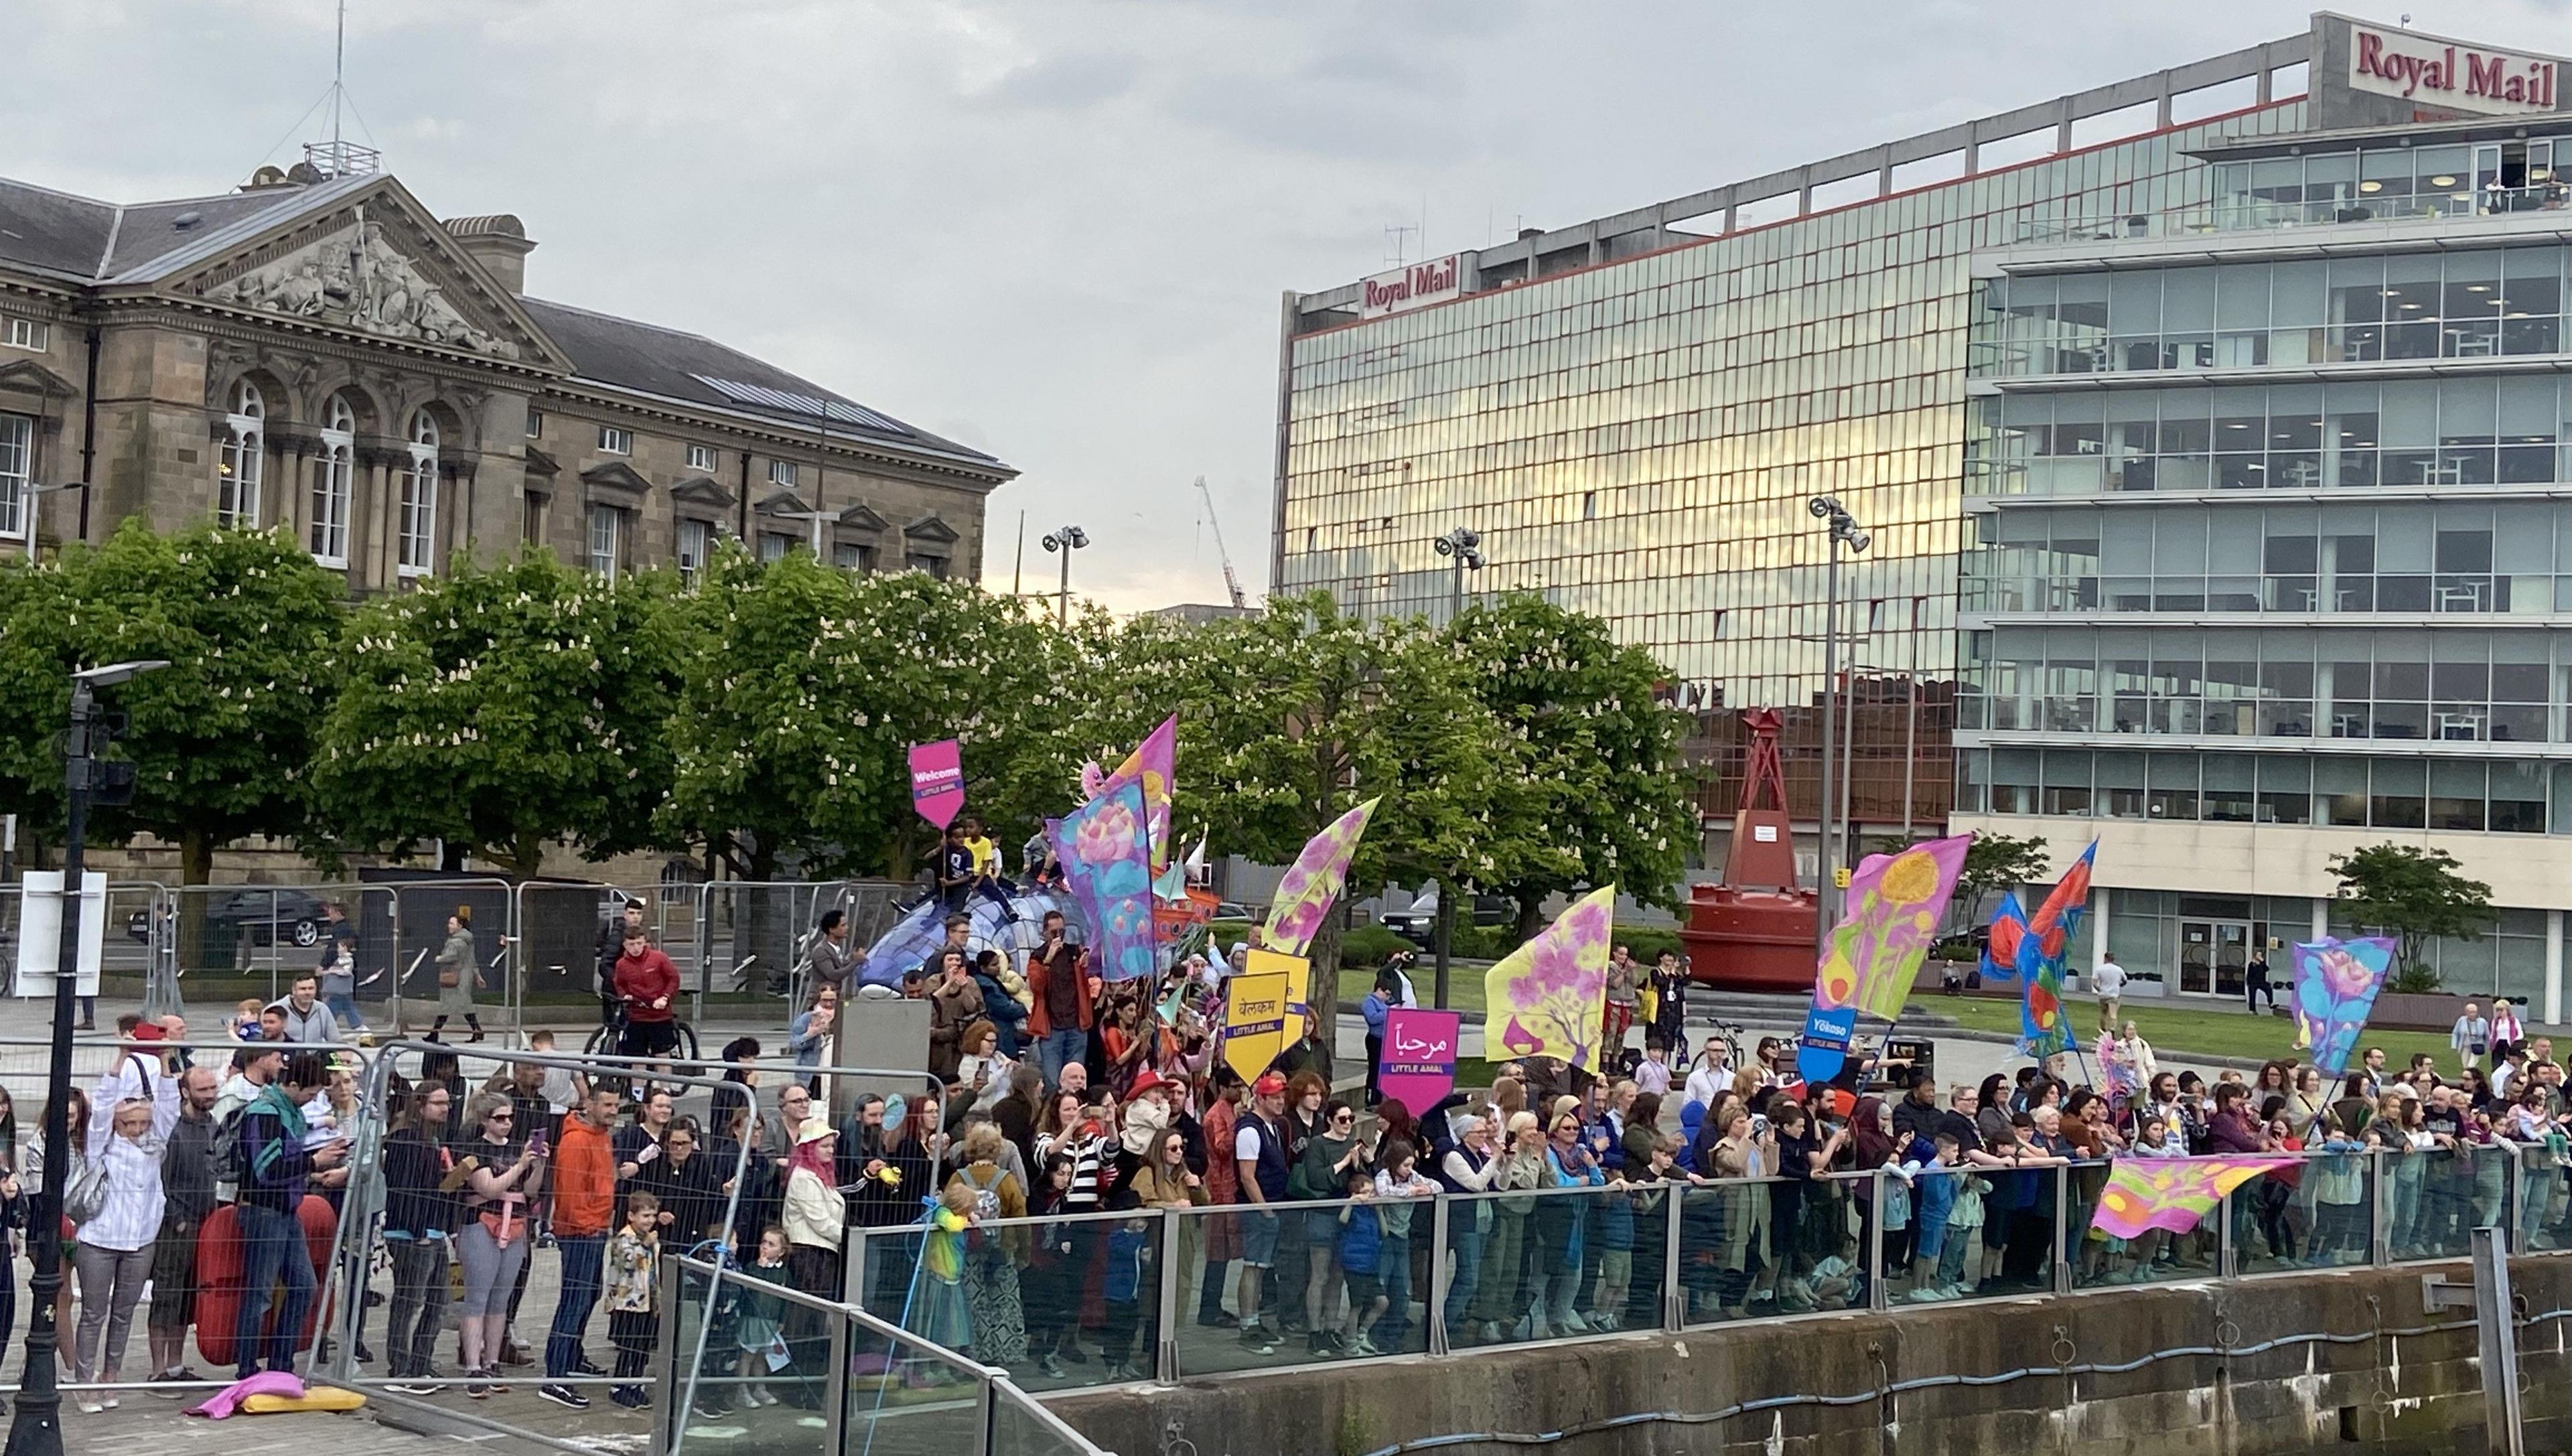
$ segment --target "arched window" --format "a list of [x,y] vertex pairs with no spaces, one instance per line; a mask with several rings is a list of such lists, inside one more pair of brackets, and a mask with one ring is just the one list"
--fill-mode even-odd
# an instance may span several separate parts
[[264,398],[257,386],[246,379],[238,384],[227,421],[227,432],[220,453],[216,521],[219,526],[257,529],[261,519],[261,494],[264,465]]
[[414,413],[407,433],[409,458],[401,477],[397,540],[397,572],[402,575],[421,575],[435,570],[435,533],[439,429],[433,416],[425,408]]
[[347,564],[347,542],[353,484],[354,411],[343,396],[334,393],[326,403],[322,428],[319,431],[322,449],[313,477],[310,549],[318,561],[324,566],[344,568]]

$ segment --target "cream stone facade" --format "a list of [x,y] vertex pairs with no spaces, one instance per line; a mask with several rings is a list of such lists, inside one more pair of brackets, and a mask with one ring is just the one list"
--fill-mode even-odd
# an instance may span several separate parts
[[219,196],[136,205],[107,204],[0,179],[0,552],[100,540],[131,516],[167,531],[203,520],[288,531],[361,595],[535,543],[600,572],[699,563],[716,538],[738,535],[771,554],[803,546],[852,569],[978,574],[986,493],[1015,472],[991,455],[912,426],[709,339],[523,295],[529,240],[514,216],[438,220],[389,173],[325,177],[301,168]]

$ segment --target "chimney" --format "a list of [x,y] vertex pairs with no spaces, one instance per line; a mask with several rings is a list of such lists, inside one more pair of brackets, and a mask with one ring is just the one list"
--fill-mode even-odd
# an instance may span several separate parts
[[524,258],[537,245],[527,238],[519,218],[506,214],[465,217],[445,221],[442,225],[452,239],[513,296],[524,295]]

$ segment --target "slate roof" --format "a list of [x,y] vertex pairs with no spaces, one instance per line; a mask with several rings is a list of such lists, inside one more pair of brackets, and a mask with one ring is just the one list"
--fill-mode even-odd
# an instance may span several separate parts
[[573,359],[578,378],[716,410],[752,414],[814,430],[817,440],[826,423],[820,414],[747,402],[704,381],[711,377],[824,400],[882,421],[884,427],[857,422],[844,412],[827,422],[833,438],[874,440],[990,466],[1000,463],[987,453],[904,423],[792,373],[703,336],[607,315],[527,296],[520,301],[534,321]]
[[[146,283],[219,254],[297,215],[328,205],[374,179],[353,177],[314,186],[283,186],[204,197],[119,206],[22,183],[0,178],[0,262],[90,285]],[[183,229],[178,220],[195,215]]]

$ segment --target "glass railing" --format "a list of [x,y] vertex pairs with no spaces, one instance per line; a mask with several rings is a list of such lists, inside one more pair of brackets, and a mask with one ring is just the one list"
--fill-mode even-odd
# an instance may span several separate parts
[[2015,243],[2101,242],[2138,238],[2179,237],[2235,232],[2412,222],[2423,220],[2499,219],[2530,213],[2558,213],[2572,207],[2572,195],[2561,185],[2386,197],[2382,194],[2280,203],[2247,195],[2153,212],[2122,212],[2030,219],[2020,225]]
[[932,1254],[919,1228],[853,1229],[846,1285],[871,1322],[869,1357],[918,1365],[913,1346],[1035,1393],[1745,1322],[1815,1313],[2462,1257],[2471,1227],[2499,1223],[2522,1251],[2572,1246],[2564,1170],[2545,1153],[2497,1144],[2454,1151],[2312,1151],[2242,1186],[2191,1227],[2122,1240],[2091,1226],[2114,1161],[1829,1173],[1807,1178],[1686,1179],[1421,1197],[1137,1210],[997,1221],[964,1234],[965,1247]]
[[728,1452],[787,1453],[850,1449],[943,1456],[1101,1456],[1097,1449],[996,1369],[870,1313],[789,1287],[751,1271],[676,1255],[662,1265],[667,1347],[660,1351],[661,1450],[674,1456],[689,1444]]

